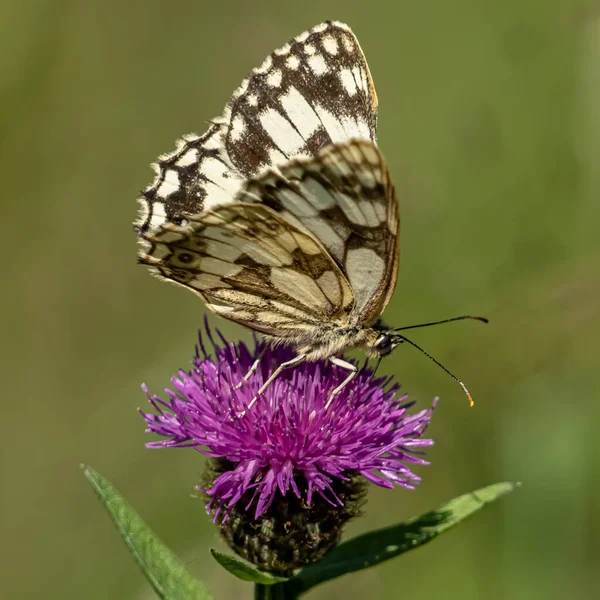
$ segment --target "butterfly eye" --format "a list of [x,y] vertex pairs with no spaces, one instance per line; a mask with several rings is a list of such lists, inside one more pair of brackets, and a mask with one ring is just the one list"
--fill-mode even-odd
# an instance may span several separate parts
[[382,334],[378,339],[375,344],[374,348],[377,353],[381,356],[386,356],[391,353],[394,347],[393,341],[390,335],[386,334]]

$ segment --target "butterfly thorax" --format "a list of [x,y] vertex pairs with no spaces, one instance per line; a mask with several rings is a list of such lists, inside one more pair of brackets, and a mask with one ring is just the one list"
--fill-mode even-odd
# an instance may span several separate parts
[[298,353],[306,355],[306,360],[313,361],[319,360],[333,356],[341,356],[345,350],[352,348],[362,349],[368,356],[375,358],[387,356],[401,341],[394,331],[378,323],[370,327],[352,326],[346,326],[339,324],[324,324],[320,327],[313,327],[308,335],[300,334],[291,339],[282,340],[271,336],[265,336],[268,342],[275,344],[286,344],[292,346]]

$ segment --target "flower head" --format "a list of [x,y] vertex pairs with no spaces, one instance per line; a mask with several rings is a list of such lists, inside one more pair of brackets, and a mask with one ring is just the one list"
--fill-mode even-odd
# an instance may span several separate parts
[[[190,447],[214,459],[210,481],[202,489],[207,497],[207,509],[222,523],[232,515],[249,520],[266,518],[281,509],[273,506],[276,499],[285,499],[287,515],[292,502],[306,509],[320,504],[338,511],[346,504],[356,504],[361,496],[358,484],[363,479],[387,488],[397,485],[412,489],[421,479],[411,471],[411,465],[428,464],[421,456],[420,449],[434,442],[422,437],[429,423],[433,408],[410,415],[406,396],[396,398],[398,387],[385,378],[375,378],[371,370],[365,368],[335,396],[330,406],[324,409],[330,394],[347,376],[347,371],[323,361],[302,364],[283,371],[250,408],[246,409],[262,384],[279,364],[295,356],[288,348],[265,349],[260,343],[252,350],[243,343],[215,343],[209,332],[216,358],[209,358],[201,340],[190,372],[181,371],[172,380],[173,390],[167,390],[168,401],[147,394],[157,414],[142,412],[150,431],[167,439],[148,443],[149,447]],[[244,377],[262,351],[257,371],[244,382]]]

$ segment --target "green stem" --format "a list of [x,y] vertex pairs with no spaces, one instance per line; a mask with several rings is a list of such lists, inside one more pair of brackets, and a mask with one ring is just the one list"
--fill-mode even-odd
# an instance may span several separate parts
[[280,583],[271,585],[255,584],[254,599],[257,600],[297,600],[298,597],[293,588],[285,583]]

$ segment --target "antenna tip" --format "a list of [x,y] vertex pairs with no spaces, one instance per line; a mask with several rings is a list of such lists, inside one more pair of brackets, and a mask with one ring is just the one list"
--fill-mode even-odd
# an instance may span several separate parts
[[460,381],[458,381],[458,382],[467,396],[469,402],[469,406],[472,407],[474,406],[474,402],[472,396],[465,385]]
[[472,318],[480,321],[484,323],[489,323],[489,319],[485,317],[476,316]]

